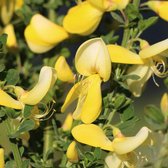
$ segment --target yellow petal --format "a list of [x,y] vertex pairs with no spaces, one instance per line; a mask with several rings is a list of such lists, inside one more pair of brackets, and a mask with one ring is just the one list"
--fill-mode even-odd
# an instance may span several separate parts
[[135,136],[131,137],[115,138],[112,143],[113,143],[113,147],[115,152],[120,155],[128,153],[134,150],[138,147],[148,138],[149,130],[147,127],[142,127],[140,130]]
[[139,52],[140,57],[143,58],[147,58],[160,55],[164,55],[164,51],[165,52],[167,53],[168,51],[168,39],[166,39],[162,41],[152,45],[143,49]]
[[78,156],[78,152],[76,148],[76,142],[74,141],[72,142],[71,143],[68,148],[66,154],[67,157],[69,161],[73,163],[77,163],[79,159]]
[[58,79],[62,80],[60,81],[69,82],[74,82],[74,75],[69,66],[67,62],[66,61],[65,57],[61,56],[60,56],[56,62],[55,67],[57,74]]
[[13,15],[14,10],[14,6],[15,0],[9,0],[11,1],[6,0],[2,0],[2,3],[0,9],[0,13],[1,19],[4,25],[7,25],[10,21]]
[[43,53],[48,51],[54,47],[56,45],[50,44],[48,43],[41,40],[41,39],[38,35],[34,30],[34,28],[30,25],[28,25],[25,30],[24,33],[25,38],[28,45],[31,51],[32,51],[36,53]]
[[67,131],[71,130],[73,121],[72,113],[69,113],[66,117],[66,118],[62,126],[63,131]]
[[77,71],[81,74],[85,76],[89,76],[95,74],[99,74],[102,79],[103,77],[103,81],[107,81],[110,77],[111,73],[111,62],[109,53],[105,44],[101,38],[96,38],[88,40],[81,45],[78,49],[75,58],[75,64]]
[[168,115],[168,94],[166,93],[164,93],[161,99],[160,105],[161,109],[162,112],[165,117],[167,117]]
[[82,88],[81,82],[79,82],[75,84],[68,93],[64,102],[64,103],[61,108],[61,112],[64,112],[70,104],[76,100],[78,98]]
[[105,150],[112,151],[113,151],[113,148],[112,143],[107,137],[104,133],[102,129],[98,126],[93,124],[82,124],[77,126],[72,129],[72,134],[75,139],[81,143],[89,145],[95,147],[99,147]]
[[121,10],[125,9],[128,4],[130,0],[113,0],[113,3],[115,3],[117,7],[115,7],[119,10]]
[[85,1],[76,6],[72,7],[68,12],[63,21],[63,27],[70,33],[84,35],[88,35],[95,31],[95,30],[98,26],[102,17],[103,13],[102,11],[97,8],[93,7],[95,6],[90,5],[90,3]]
[[68,38],[69,35],[68,34],[63,27],[60,26],[50,21],[50,20],[39,14],[35,14],[32,18],[30,24],[34,30],[35,34],[36,32],[38,36],[39,36],[41,40],[45,42],[53,45],[57,44],[61,42],[67,38]]
[[23,105],[18,101],[12,98],[12,97],[2,90],[0,90],[0,105],[7,107],[13,108],[16,109],[22,109],[23,107]]
[[134,53],[123,47],[116,45],[109,44],[111,45],[107,45],[108,50],[111,58],[112,64],[113,62],[116,63],[133,64],[144,64],[143,60],[140,58],[138,54]]
[[101,87],[101,80],[99,76],[100,75],[94,75],[89,77],[90,82],[87,95],[83,104],[81,111],[81,119],[85,124],[91,123],[96,120],[99,115],[101,111],[102,106],[102,102]]
[[127,75],[138,75],[140,78],[136,80],[128,79],[127,80],[127,84],[129,89],[135,97],[137,97],[141,96],[142,91],[144,87],[144,86],[153,73],[150,67],[146,65],[134,65],[130,67],[127,72]]
[[168,2],[164,1],[163,2],[159,1],[148,1],[147,3],[149,7],[150,8],[155,12],[163,19],[167,21],[168,21],[168,11],[167,13],[168,6]]
[[8,35],[7,39],[7,43],[6,44],[8,48],[14,50],[18,48],[18,47],[15,34],[14,28],[12,24],[7,24],[9,25],[5,26],[4,30],[2,31]]
[[2,148],[0,148],[0,168],[5,168],[4,154],[4,149]]
[[25,104],[34,105],[40,102],[47,93],[49,90],[52,84],[53,76],[55,73],[51,67],[44,66],[44,68],[43,66],[40,72],[38,83],[34,86],[34,88],[29,91],[26,92],[21,95],[20,100],[22,102]]

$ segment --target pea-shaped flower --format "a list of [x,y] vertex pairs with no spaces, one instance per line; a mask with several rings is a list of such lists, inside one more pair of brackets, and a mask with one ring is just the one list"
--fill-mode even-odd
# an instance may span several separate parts
[[0,148],[0,168],[4,168],[5,167],[4,154],[4,149],[2,148]]
[[77,70],[80,74],[84,76],[89,76],[83,80],[80,81],[73,86],[69,92],[61,109],[63,113],[71,103],[78,99],[77,107],[76,108],[73,114],[73,118],[82,120],[85,123],[90,123],[96,120],[96,119],[99,115],[101,111],[102,103],[101,88],[101,84],[102,80],[106,81],[110,78],[111,70],[111,63],[109,54],[107,48],[101,38],[96,38],[87,41],[81,45],[77,51],[75,58],[75,66]]

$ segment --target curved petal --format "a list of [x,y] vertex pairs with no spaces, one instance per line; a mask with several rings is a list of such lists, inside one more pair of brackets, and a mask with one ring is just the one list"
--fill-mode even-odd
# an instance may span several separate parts
[[28,25],[25,30],[24,33],[25,38],[28,45],[31,51],[35,52],[36,53],[43,53],[48,51],[54,47],[55,45],[47,43],[41,40],[41,39],[34,30],[32,26],[30,25]]
[[111,58],[112,64],[113,62],[116,63],[133,64],[144,64],[143,60],[140,58],[138,54],[134,53],[123,47],[117,45],[109,44],[111,45],[107,45],[108,50]]
[[64,103],[61,108],[61,112],[64,112],[70,104],[76,100],[79,96],[81,92],[82,87],[81,82],[79,82],[75,84],[68,93],[64,102]]
[[8,48],[13,49],[17,49],[18,47],[15,34],[14,28],[12,24],[9,24],[6,26],[5,27],[3,30],[3,32],[7,34],[8,35],[7,42],[6,44]]
[[81,143],[89,145],[95,147],[99,147],[105,150],[112,151],[113,151],[113,148],[112,143],[107,137],[104,133],[102,129],[98,126],[93,124],[82,124],[77,126],[72,129],[72,134],[75,139]]
[[143,58],[149,58],[155,56],[157,56],[161,54],[162,56],[163,52],[166,52],[167,54],[168,50],[168,39],[166,39],[162,41],[152,45],[143,49],[139,52],[140,57]]
[[40,72],[38,83],[34,86],[34,88],[29,91],[28,91],[24,93],[20,97],[20,101],[24,103],[25,104],[34,105],[40,102],[47,93],[49,90],[52,84],[53,80],[53,76],[55,72],[51,67],[44,66],[44,68],[43,66]]
[[168,115],[168,93],[164,93],[161,99],[160,106],[162,113],[166,118]]
[[135,97],[137,97],[141,96],[142,91],[144,86],[148,80],[151,76],[153,72],[152,71],[150,67],[146,65],[134,65],[128,69],[127,75],[138,75],[140,78],[137,80],[127,79],[127,84],[129,89]]
[[112,143],[113,145],[114,150],[116,153],[121,155],[124,154],[128,153],[134,150],[142,144],[148,137],[149,132],[150,130],[146,127],[142,127],[140,130],[135,136],[131,137],[115,138]]
[[98,26],[102,17],[103,13],[102,11],[89,4],[90,3],[85,1],[76,6],[72,7],[68,12],[63,21],[63,27],[70,33],[84,35],[88,35],[95,31],[95,30]]
[[159,1],[148,1],[147,3],[149,7],[150,8],[155,12],[163,19],[167,21],[168,21],[168,11],[167,13],[168,6],[168,2],[164,1],[163,2],[158,0]]
[[12,98],[12,97],[2,90],[0,90],[0,105],[7,107],[9,107],[15,109],[23,109],[23,104],[20,102]]
[[0,168],[4,168],[5,167],[4,154],[4,149],[2,148],[0,148]]
[[66,117],[64,122],[62,126],[63,131],[67,131],[71,130],[72,124],[73,122],[72,113],[69,113]]
[[110,77],[111,73],[111,62],[109,53],[105,44],[101,38],[96,38],[88,40],[81,45],[78,49],[75,58],[75,64],[77,71],[81,74],[85,76],[89,76],[98,73],[103,80],[103,81],[107,81]]
[[30,24],[41,39],[41,40],[45,42],[54,45],[52,44],[56,44],[64,40],[69,37],[68,33],[66,32],[64,28],[52,22],[43,16],[39,14],[35,14],[32,18]]
[[76,148],[76,142],[74,141],[72,142],[71,143],[68,148],[66,154],[67,157],[69,161],[73,163],[77,163],[79,159],[78,156],[78,152]]
[[101,80],[99,76],[100,75],[95,75],[88,77],[90,78],[89,80],[90,82],[87,95],[83,104],[81,111],[81,119],[84,123],[88,124],[91,123],[96,120],[99,115],[101,111],[102,106],[102,102],[101,87]]
[[61,56],[60,56],[56,62],[55,67],[57,74],[58,79],[60,79],[61,81],[68,82],[72,82],[73,84],[74,80],[74,75],[67,62],[66,61],[65,57]]

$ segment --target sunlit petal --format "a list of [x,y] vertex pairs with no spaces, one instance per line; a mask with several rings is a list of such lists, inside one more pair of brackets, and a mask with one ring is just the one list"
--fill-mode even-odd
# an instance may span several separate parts
[[36,53],[43,53],[48,51],[54,47],[56,45],[50,44],[48,43],[41,40],[41,39],[38,35],[34,30],[32,26],[30,25],[28,25],[25,30],[24,33],[25,38],[28,45],[31,51],[32,51]]
[[107,137],[103,131],[99,126],[92,124],[82,124],[77,126],[72,129],[72,134],[75,139],[80,142],[84,144],[85,144],[95,147],[99,147],[105,150],[112,151],[113,151],[113,148],[112,143]]
[[12,24],[9,24],[6,26],[5,27],[3,30],[3,32],[7,34],[8,35],[7,39],[7,43],[6,44],[8,48],[14,50],[18,48],[18,47],[15,34],[14,28]]
[[81,119],[85,124],[91,123],[96,120],[99,115],[101,111],[102,103],[101,86],[101,80],[99,76],[100,75],[94,75],[90,77],[90,82],[88,90],[88,93],[84,102],[81,111]]
[[167,21],[168,21],[168,11],[167,13],[168,6],[168,2],[166,1],[161,1],[157,0],[159,1],[155,0],[157,1],[148,1],[147,3],[149,7],[150,8],[155,12],[163,19]]
[[74,82],[74,75],[67,62],[65,58],[66,57],[60,56],[56,62],[55,67],[57,74],[58,79],[62,80],[60,81],[69,82]]
[[127,84],[129,89],[132,93],[133,95],[137,97],[141,96],[142,91],[144,87],[144,86],[153,73],[150,67],[151,66],[145,65],[134,65],[130,67],[127,72],[127,75],[138,75],[140,78],[136,80],[131,79],[127,79]]
[[21,94],[20,101],[26,104],[33,105],[34,105],[40,102],[47,93],[49,90],[52,84],[53,80],[53,76],[55,72],[51,67],[44,66],[41,70],[40,73],[38,82],[34,87],[34,88],[29,91],[25,92],[22,96]]
[[103,80],[103,81],[107,81],[110,77],[111,71],[111,62],[109,53],[105,44],[101,38],[96,38],[88,40],[81,45],[78,49],[75,58],[75,64],[77,71],[81,74],[85,76],[89,76],[98,73]]
[[125,154],[130,152],[134,150],[142,144],[148,137],[148,135],[150,130],[146,127],[142,127],[138,133],[134,136],[133,137],[129,137],[115,138],[113,141],[113,145],[114,151],[118,154]]
[[71,130],[73,121],[72,113],[69,113],[66,117],[64,122],[62,126],[63,131],[67,131]]
[[112,64],[113,62],[116,63],[133,64],[144,64],[143,60],[140,58],[138,54],[134,53],[123,47],[117,45],[109,44],[111,45],[107,45],[108,50],[111,58]]
[[0,148],[0,168],[5,168],[4,154],[4,149],[2,148]]
[[166,52],[167,54],[168,50],[168,39],[166,39],[162,41],[155,44],[151,45],[150,46],[143,49],[139,52],[140,57],[143,58],[147,58],[160,55],[164,55],[164,52]]
[[63,21],[63,27],[70,33],[84,35],[88,35],[95,31],[95,30],[99,24],[103,14],[103,11],[99,10],[100,9],[93,7],[95,6],[90,5],[90,3],[85,1],[86,2],[83,2],[78,5],[71,8],[70,9],[65,17]]
[[0,90],[0,105],[7,107],[8,107],[16,109],[23,109],[23,105],[18,101],[12,98],[12,97],[2,90]]
[[15,10],[16,10],[20,9],[23,5],[24,4],[24,0],[15,0]]
[[76,148],[76,142],[74,141],[72,142],[71,143],[68,148],[66,154],[67,157],[69,161],[73,163],[77,163],[79,159],[78,156],[78,152]]
[[43,41],[50,44],[56,44],[64,40],[69,36],[67,32],[66,32],[64,28],[50,21],[50,20],[39,14],[35,14],[32,18],[30,24],[41,39]]

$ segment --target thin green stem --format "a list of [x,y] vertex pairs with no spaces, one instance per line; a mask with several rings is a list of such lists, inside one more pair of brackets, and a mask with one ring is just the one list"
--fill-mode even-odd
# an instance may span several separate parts
[[[54,9],[50,8],[48,11],[48,16],[51,21],[55,22],[56,18],[56,13]],[[53,2],[53,5],[55,0],[51,0],[48,2],[52,4]]]
[[[17,168],[22,168],[22,161],[21,156],[19,151],[18,146],[17,144],[13,142],[9,139],[10,144],[11,148],[14,158],[15,162],[16,162]],[[12,132],[12,128],[10,124],[10,120],[7,118],[5,121],[5,123],[7,131],[7,136]]]
[[138,8],[140,4],[140,0],[133,0],[133,4]]

